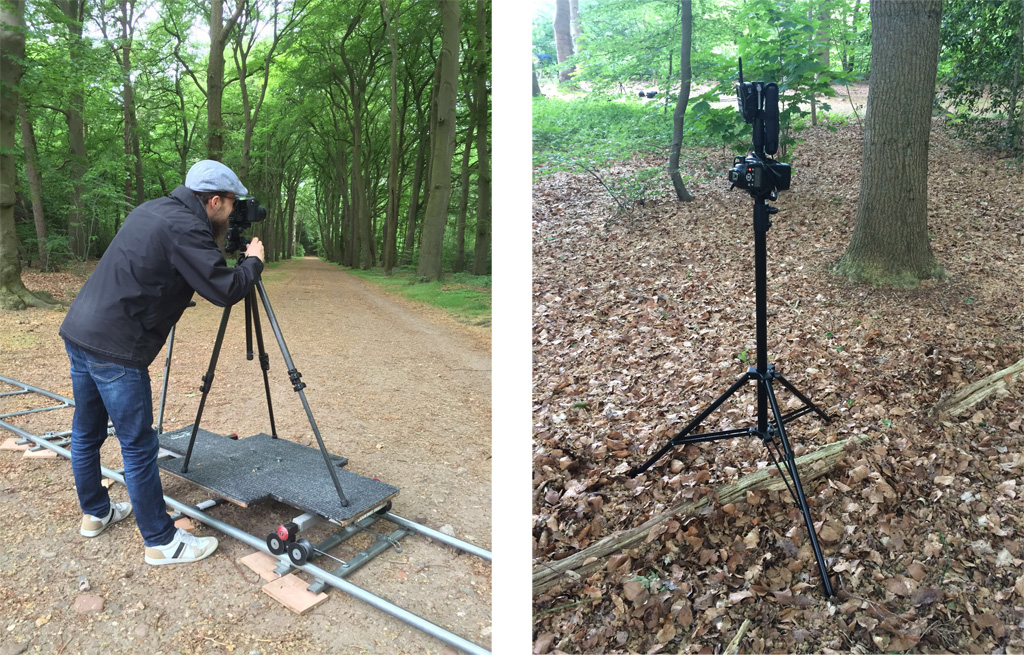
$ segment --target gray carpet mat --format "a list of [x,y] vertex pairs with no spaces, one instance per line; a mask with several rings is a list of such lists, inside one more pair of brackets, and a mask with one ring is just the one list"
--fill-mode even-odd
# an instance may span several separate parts
[[[268,497],[299,509],[333,519],[344,525],[360,517],[398,494],[399,488],[339,468],[347,463],[347,458],[331,455],[343,491],[350,504],[346,507],[342,506],[319,449],[304,446],[282,438],[276,439],[264,433],[236,440],[199,429],[187,474],[181,473],[184,457],[162,458],[158,464],[163,470],[201,486],[226,499],[244,507]],[[161,448],[181,455],[185,454],[193,426],[160,435]]]

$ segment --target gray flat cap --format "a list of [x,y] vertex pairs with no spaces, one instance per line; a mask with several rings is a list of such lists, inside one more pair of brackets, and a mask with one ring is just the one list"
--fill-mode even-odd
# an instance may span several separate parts
[[200,192],[211,191],[223,191],[233,193],[237,196],[246,196],[248,192],[234,172],[222,163],[214,160],[201,160],[192,166],[186,176],[185,186],[191,190]]

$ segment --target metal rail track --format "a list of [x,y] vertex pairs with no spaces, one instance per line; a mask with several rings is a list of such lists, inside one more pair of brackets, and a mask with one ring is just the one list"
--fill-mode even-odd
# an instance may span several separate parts
[[[196,507],[164,495],[165,504],[181,513],[277,559],[279,563],[308,573],[319,583],[325,583],[357,598],[431,636],[463,652],[475,655],[490,655],[490,651],[366,590],[311,563],[297,565],[286,557],[272,554],[264,540],[216,518]],[[10,423],[4,419],[25,414],[74,407],[74,400],[9,378],[0,376],[0,381],[23,389],[19,391],[1,393],[0,397],[36,393],[60,403],[49,407],[0,415],[0,427],[37,446],[51,450],[70,461],[71,455],[69,450],[50,441],[46,436],[36,435]],[[491,553],[483,548],[432,529],[388,511],[382,517],[411,532],[417,533],[488,561],[492,559]],[[104,476],[122,484],[126,481],[121,473],[105,467],[100,467]]]

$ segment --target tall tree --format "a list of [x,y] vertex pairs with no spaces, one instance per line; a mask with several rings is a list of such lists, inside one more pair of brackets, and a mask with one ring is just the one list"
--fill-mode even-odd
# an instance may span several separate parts
[[[569,0],[556,0],[554,20],[554,30],[557,62],[561,64],[573,55],[573,44],[571,32],[570,7]],[[573,71],[573,67],[565,68],[559,68],[558,77],[560,82],[567,82]]]
[[22,63],[25,57],[25,25],[23,0],[10,0],[0,4],[0,309],[23,309],[28,305],[40,307],[53,307],[52,298],[47,299],[26,290],[21,278],[21,263],[18,247],[13,210],[16,200],[17,176],[15,149],[19,101],[18,87],[23,73]]
[[209,58],[207,70],[207,158],[219,161],[223,158],[223,121],[222,117],[223,105],[225,62],[224,51],[229,37],[245,5],[245,0],[238,0],[234,11],[225,21],[223,16],[224,8],[224,0],[211,0],[209,26],[210,41]]
[[[111,22],[107,16],[107,7],[104,1],[100,6],[100,17],[99,24],[104,37],[110,44],[111,50],[121,68],[125,167],[125,202],[127,206],[136,206],[144,202],[145,189],[139,136],[134,85],[132,81],[133,68],[131,61],[131,55],[136,24],[136,0],[119,0],[119,10]],[[107,26],[112,22],[116,22],[121,32],[113,39],[107,32]]]
[[437,111],[437,124],[431,157],[430,187],[423,227],[422,241],[417,275],[428,280],[440,279],[441,274],[443,247],[443,239],[448,216],[448,209],[451,192],[451,166],[454,148],[457,89],[459,66],[459,38],[460,10],[458,0],[438,0],[442,22],[442,42],[439,60],[439,85],[435,103]]
[[70,60],[68,107],[59,109],[65,117],[68,131],[72,193],[68,211],[68,231],[71,252],[80,259],[85,260],[89,254],[89,230],[86,229],[86,218],[82,206],[85,174],[88,168],[88,160],[85,142],[85,87],[84,74],[80,71],[83,65],[85,45],[82,38],[85,15],[85,0],[54,0],[63,15],[68,35],[68,52]]
[[673,134],[668,165],[668,171],[676,192],[679,201],[692,201],[693,197],[686,188],[679,167],[685,115],[689,98],[692,73],[691,61],[692,39],[692,0],[681,0],[681,46],[680,75],[681,85],[673,116]]
[[48,270],[47,228],[42,200],[42,180],[37,162],[38,158],[36,142],[33,126],[28,116],[23,97],[20,103],[19,110],[22,132],[22,143],[24,148],[26,176],[28,178],[40,265],[41,270]]
[[936,79],[942,0],[872,0],[870,7],[873,36],[871,60],[872,76],[865,124],[860,193],[854,233],[846,253],[837,265],[837,271],[854,281],[877,285],[910,287],[918,285],[920,280],[942,276],[943,272],[931,250],[927,226],[927,185],[929,136]]
[[390,276],[397,261],[397,229],[399,205],[399,149],[398,142],[399,122],[397,80],[398,52],[395,31],[387,0],[379,0],[386,31],[388,36],[391,64],[389,77],[390,85],[390,134],[389,143],[390,153],[387,189],[387,199],[385,211],[384,248],[382,260],[385,274]]
[[488,139],[490,122],[490,99],[488,85],[490,78],[490,50],[488,37],[490,24],[489,3],[484,0],[478,0],[476,21],[477,35],[477,55],[474,83],[475,116],[477,131],[476,141],[477,163],[477,199],[478,205],[475,238],[474,256],[472,272],[476,275],[490,274],[490,255],[492,239],[491,210],[491,177],[490,154]]

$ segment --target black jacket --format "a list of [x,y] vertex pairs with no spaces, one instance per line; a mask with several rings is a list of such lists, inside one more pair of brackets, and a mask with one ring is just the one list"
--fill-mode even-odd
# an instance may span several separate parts
[[179,319],[195,292],[220,307],[235,304],[249,293],[264,268],[259,258],[246,258],[235,268],[228,267],[218,247],[204,206],[185,186],[179,186],[169,196],[144,203],[129,214],[95,269],[73,302],[59,332],[64,339],[101,358],[136,368],[147,368],[162,347],[171,328]]

